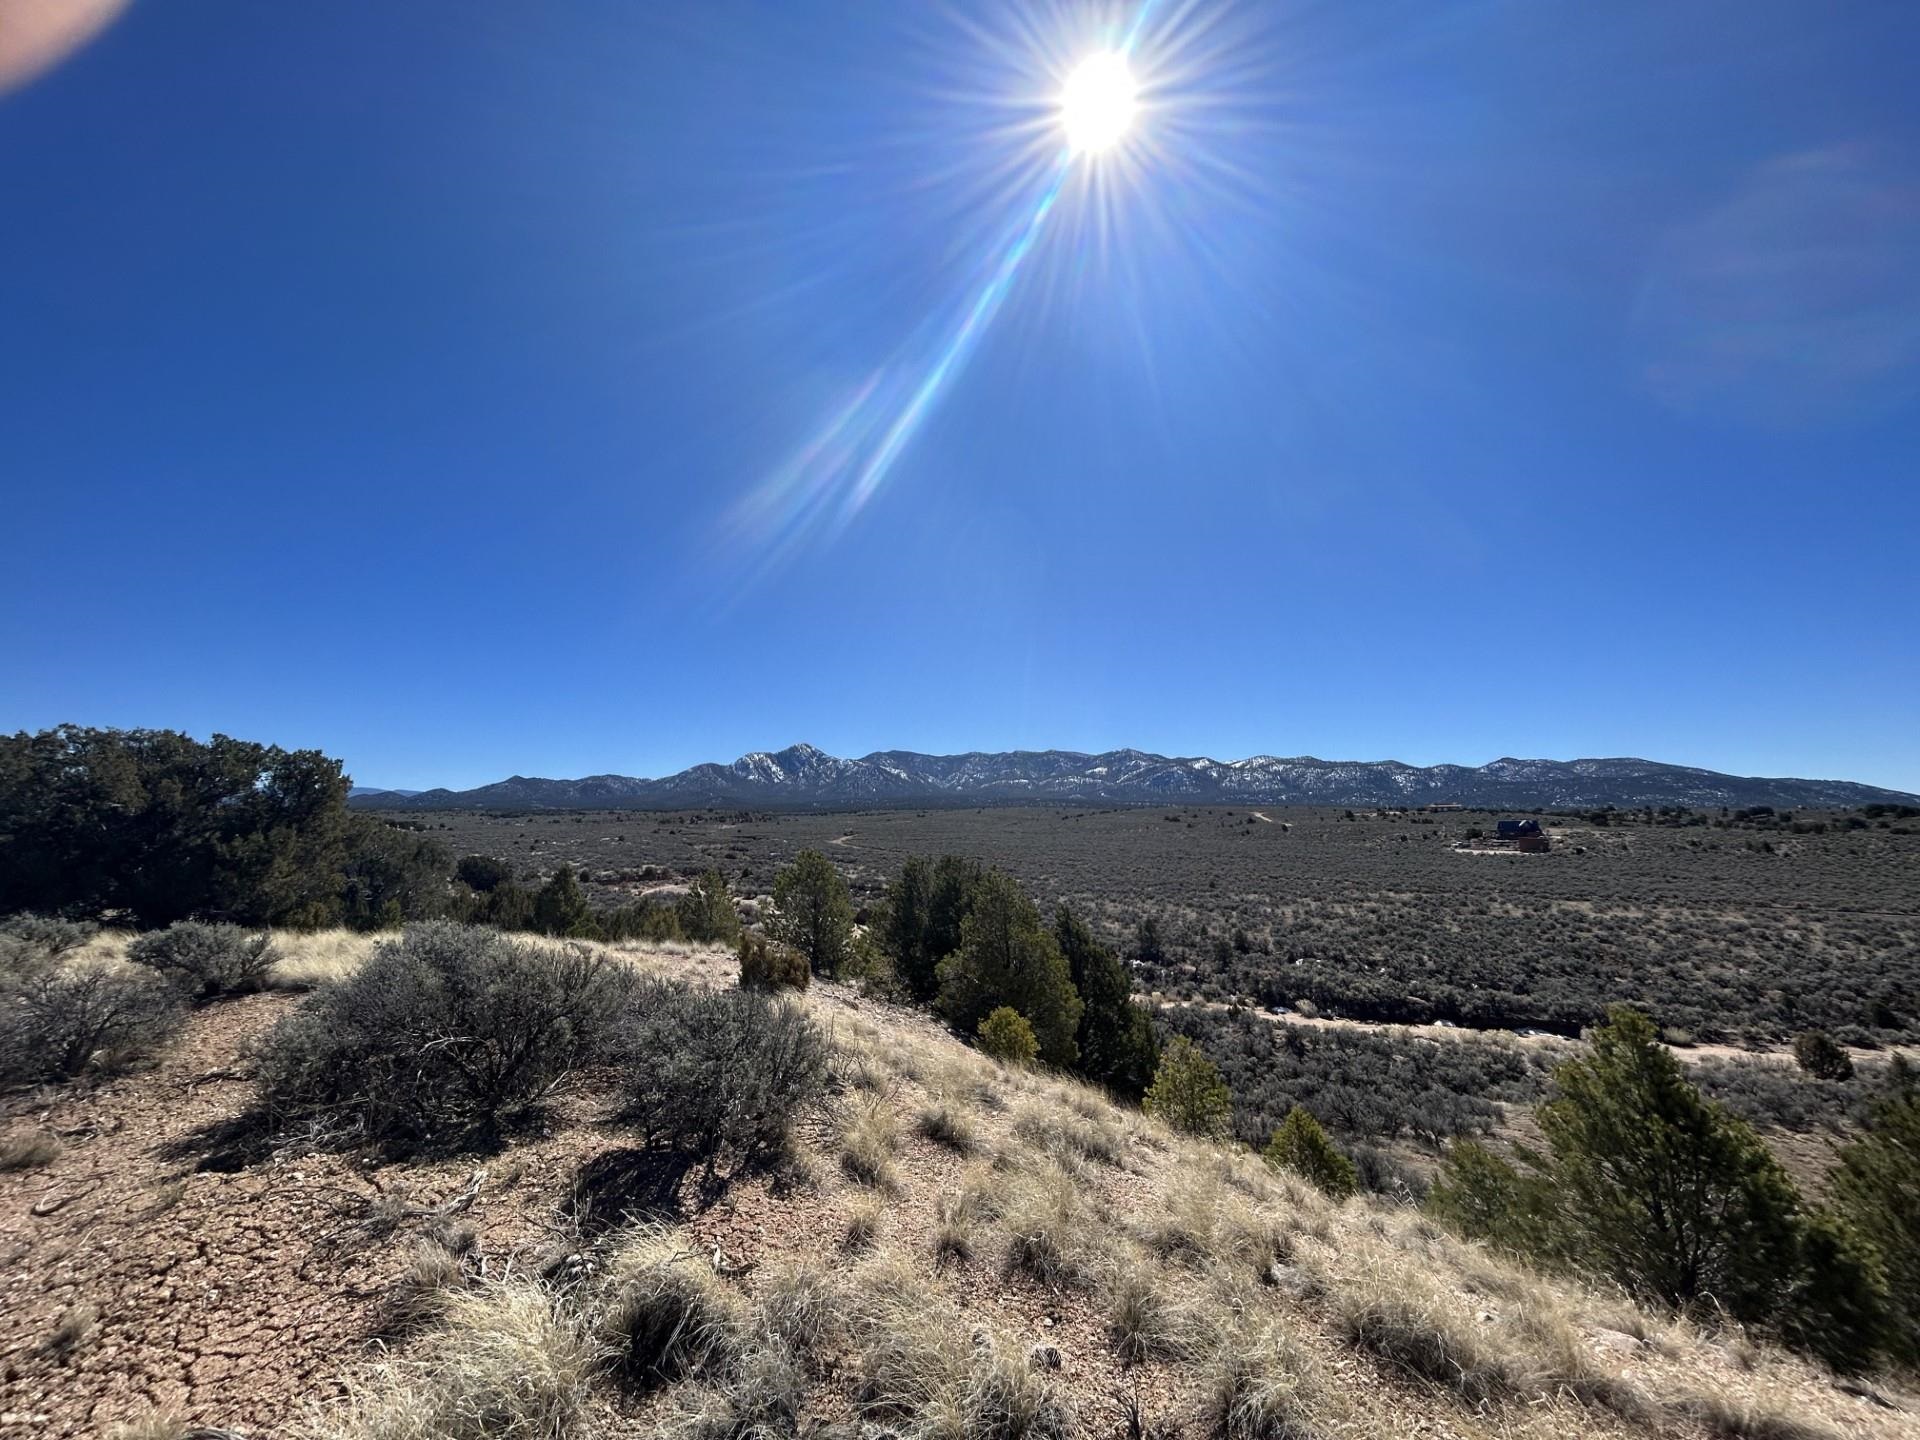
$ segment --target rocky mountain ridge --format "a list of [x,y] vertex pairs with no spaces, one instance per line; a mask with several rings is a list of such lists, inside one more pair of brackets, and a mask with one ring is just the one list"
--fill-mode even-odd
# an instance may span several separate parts
[[464,809],[552,810],[594,808],[675,809],[720,805],[812,809],[1021,803],[1102,804],[1213,804],[1363,806],[1444,803],[1509,809],[1666,806],[1824,808],[1920,803],[1915,795],[1844,781],[1740,776],[1634,758],[1551,760],[1504,757],[1479,767],[1256,756],[1234,761],[1171,757],[1126,748],[1097,754],[1060,750],[968,753],[942,756],[890,749],[855,759],[835,757],[809,744],[797,744],[776,752],[752,752],[728,764],[706,763],[657,780],[608,774],[569,780],[517,776],[469,790],[357,791],[351,803],[364,808],[427,810]]

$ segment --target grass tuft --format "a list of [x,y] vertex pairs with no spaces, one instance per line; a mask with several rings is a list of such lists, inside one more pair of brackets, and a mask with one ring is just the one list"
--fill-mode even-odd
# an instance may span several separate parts
[[35,1131],[12,1135],[0,1140],[0,1173],[42,1168],[52,1163],[62,1152],[62,1147],[57,1139],[42,1132]]
[[1022,1349],[982,1329],[962,1337],[950,1308],[924,1277],[899,1261],[882,1261],[853,1278],[849,1310],[859,1367],[858,1395],[864,1411],[877,1418],[899,1421],[904,1432],[928,1440],[1066,1440],[1077,1432],[1075,1415],[1047,1372],[1031,1365]]
[[1371,1280],[1335,1294],[1336,1329],[1343,1339],[1391,1367],[1413,1377],[1447,1387],[1473,1403],[1510,1397],[1517,1388],[1512,1364],[1479,1332],[1470,1328],[1435,1298],[1410,1288],[1376,1283]]
[[898,1184],[892,1160],[898,1137],[897,1124],[892,1111],[882,1102],[874,1101],[858,1107],[842,1132],[840,1161],[843,1172],[856,1182],[890,1190]]
[[564,1440],[589,1433],[588,1420],[594,1409],[593,1381],[606,1352],[580,1320],[535,1284],[501,1283],[450,1297],[444,1311],[444,1325],[421,1336],[404,1358],[375,1368],[366,1380],[351,1388],[345,1404],[333,1404],[317,1415],[313,1431],[324,1440]]
[[1079,1285],[1089,1278],[1091,1268],[1089,1246],[1096,1229],[1071,1176],[1056,1166],[1040,1172],[1019,1176],[1009,1185],[1000,1223],[1006,1235],[1005,1269],[1010,1273],[1023,1273],[1049,1288],[1059,1289]]
[[1114,1349],[1123,1364],[1132,1365],[1176,1353],[1174,1318],[1168,1297],[1155,1268],[1142,1256],[1129,1256],[1110,1265],[1104,1285],[1107,1308],[1107,1332]]
[[1315,1389],[1306,1353],[1277,1327],[1241,1327],[1227,1334],[1204,1364],[1201,1385],[1202,1405],[1207,1432],[1221,1440],[1314,1440]]
[[1125,1164],[1126,1134],[1113,1120],[1109,1109],[1095,1114],[1071,1102],[1064,1107],[1045,1097],[1025,1103],[1015,1115],[1013,1132],[1041,1150],[1045,1154],[1067,1165],[1075,1161],[1089,1161],[1119,1169]]
[[795,1261],[774,1269],[762,1283],[759,1296],[761,1329],[803,1361],[813,1361],[831,1344],[839,1327],[834,1282],[824,1270],[809,1262]]
[[659,1226],[645,1226],[619,1248],[610,1264],[595,1328],[602,1343],[613,1353],[618,1371],[627,1382],[642,1390],[726,1364],[738,1350],[742,1303],[717,1275],[706,1258],[675,1233]]
[[849,1253],[859,1253],[872,1247],[884,1225],[885,1207],[878,1195],[869,1193],[857,1196],[848,1209],[841,1241],[842,1249]]
[[944,1097],[930,1102],[921,1108],[916,1118],[915,1128],[922,1137],[965,1155],[972,1155],[977,1148],[977,1137],[970,1121],[962,1108],[952,1100]]
[[423,1237],[417,1241],[407,1264],[389,1288],[383,1307],[382,1328],[397,1333],[419,1329],[440,1319],[444,1313],[448,1298],[464,1286],[467,1276],[462,1256],[457,1250],[434,1238]]
[[78,1302],[63,1310],[44,1343],[45,1350],[54,1357],[64,1359],[80,1349],[92,1337],[100,1317],[97,1308],[87,1302]]

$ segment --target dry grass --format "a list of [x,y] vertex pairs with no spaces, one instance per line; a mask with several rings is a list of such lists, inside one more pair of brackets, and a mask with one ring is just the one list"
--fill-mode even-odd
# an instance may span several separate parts
[[996,1113],[1004,1109],[1007,1102],[998,1085],[1003,1070],[999,1065],[974,1051],[962,1049],[952,1056],[931,1061],[926,1067],[927,1082],[931,1091],[964,1108]]
[[1153,1253],[1170,1260],[1201,1266],[1232,1266],[1266,1282],[1274,1278],[1276,1268],[1293,1259],[1296,1227],[1275,1206],[1254,1204],[1241,1189],[1225,1184],[1217,1174],[1205,1169],[1177,1170],[1156,1194],[1147,1215],[1135,1225],[1140,1239]]
[[708,1259],[682,1236],[661,1226],[638,1227],[613,1255],[605,1273],[593,1331],[612,1356],[617,1370],[628,1383],[642,1390],[726,1363],[736,1352],[743,1326],[742,1301],[714,1272]]
[[318,1435],[343,1440],[561,1440],[590,1431],[589,1418],[598,1406],[592,1384],[606,1357],[604,1348],[576,1314],[534,1284],[511,1282],[453,1296],[446,1306],[443,1326],[422,1336],[404,1358],[376,1366],[349,1390],[347,1401],[319,1414],[312,1427]]
[[1006,1203],[1006,1180],[1003,1174],[986,1165],[974,1165],[964,1172],[957,1184],[943,1189],[935,1201],[935,1222],[933,1234],[933,1250],[936,1267],[969,1260],[977,1253],[981,1226],[1000,1215]]
[[337,929],[310,932],[277,932],[274,936],[276,959],[265,976],[268,988],[288,990],[308,990],[345,980],[358,970],[385,936]]
[[1669,1416],[1696,1426],[1713,1440],[1838,1440],[1832,1430],[1798,1419],[1762,1401],[1713,1395],[1692,1395],[1670,1401],[1665,1408]]
[[1308,1352],[1273,1323],[1244,1324],[1233,1328],[1201,1363],[1200,1391],[1203,1416],[1208,1433],[1223,1440],[1317,1440],[1317,1416],[1326,1408],[1325,1386],[1314,1378],[1314,1364]]
[[63,1148],[55,1137],[39,1131],[28,1131],[10,1135],[0,1140],[0,1172],[20,1171],[45,1167],[58,1158]]
[[939,1096],[923,1105],[916,1116],[915,1129],[922,1137],[965,1155],[972,1155],[979,1145],[973,1124],[960,1104],[947,1096]]
[[745,1343],[716,1378],[678,1391],[667,1414],[646,1432],[660,1440],[753,1440],[802,1435],[802,1412],[808,1381],[798,1357],[775,1337],[760,1333]]
[[1512,1398],[1527,1390],[1514,1353],[1494,1343],[1486,1327],[1446,1295],[1384,1269],[1343,1283],[1332,1295],[1336,1333],[1344,1340],[1402,1374],[1452,1389],[1472,1403]]
[[898,1181],[892,1158],[898,1143],[898,1122],[892,1107],[877,1099],[857,1105],[841,1132],[840,1161],[843,1172],[857,1182],[886,1190],[896,1189]]
[[1181,1337],[1180,1315],[1173,1302],[1166,1281],[1147,1255],[1134,1251],[1110,1259],[1102,1281],[1109,1341],[1122,1364],[1135,1365],[1153,1358],[1174,1358],[1186,1353]]
[[835,1282],[827,1272],[809,1261],[792,1261],[773,1268],[762,1283],[759,1295],[759,1323],[764,1331],[803,1361],[813,1361],[834,1341],[840,1329]]
[[1093,1247],[1102,1228],[1088,1209],[1072,1175],[1054,1163],[1043,1168],[1014,1175],[1007,1180],[998,1222],[1006,1238],[1005,1270],[1025,1274],[1041,1284],[1056,1289],[1080,1285],[1092,1278],[1096,1253]]
[[105,1440],[187,1440],[191,1430],[188,1422],[173,1413],[155,1412],[148,1415],[110,1427],[104,1433]]
[[882,1261],[851,1278],[848,1311],[859,1364],[858,1397],[864,1410],[875,1417],[905,1422],[905,1433],[923,1440],[1065,1440],[1077,1432],[1074,1411],[1049,1373],[1031,1364],[1024,1349],[1006,1337],[983,1328],[961,1335],[955,1308],[918,1273],[897,1261]]
[[99,1322],[99,1313],[95,1305],[82,1301],[69,1306],[62,1311],[44,1342],[44,1349],[55,1358],[65,1359],[84,1346],[93,1336]]
[[451,1298],[464,1286],[467,1276],[461,1252],[432,1237],[419,1238],[406,1264],[390,1286],[383,1307],[382,1328],[396,1333],[417,1329],[441,1319]]
[[881,1197],[875,1194],[864,1194],[856,1197],[847,1210],[841,1238],[841,1248],[852,1255],[871,1249],[885,1225],[886,1207]]
[[1016,1110],[1013,1126],[1014,1134],[1064,1165],[1087,1161],[1118,1168],[1125,1164],[1126,1132],[1108,1116],[1089,1116],[1080,1106],[1061,1106],[1060,1097],[1049,1096],[1031,1100]]
[[957,1331],[954,1315],[923,1276],[901,1259],[886,1256],[849,1277],[845,1316],[857,1356],[858,1375],[856,1397],[863,1407],[878,1418],[915,1417],[944,1401],[959,1385],[970,1363],[970,1347]]
[[[1730,1361],[1726,1337],[1638,1315],[1619,1296],[1540,1276],[1438,1229],[1416,1213],[1361,1197],[1337,1205],[1244,1152],[1197,1144],[1057,1076],[999,1070],[915,1020],[821,984],[803,1002],[837,1034],[843,1080],[859,1071],[832,1123],[803,1131],[792,1163],[815,1177],[802,1191],[785,1176],[747,1181],[675,1230],[650,1225],[625,1232],[551,1288],[481,1280],[452,1233],[394,1258],[392,1358],[365,1373],[344,1409],[316,1421],[324,1434],[361,1440],[578,1440],[627,1433],[710,1440],[891,1433],[905,1440],[1172,1434],[1267,1440],[1421,1433],[1481,1440],[1547,1440],[1565,1435],[1821,1440],[1830,1432],[1890,1440],[1901,1422],[1840,1399],[1817,1371],[1760,1344],[1743,1370]],[[483,1204],[539,1205],[540,1160],[529,1157],[525,1184],[488,1189]],[[1062,1316],[1054,1354],[1031,1354],[1040,1312]],[[708,1260],[716,1243],[750,1263],[729,1279]],[[1116,1364],[1135,1394],[1113,1425]],[[819,1255],[832,1243],[836,1215],[844,1217],[846,1253]],[[657,963],[659,947],[623,948],[634,965]],[[495,1237],[498,1215],[469,1217]],[[181,1440],[163,1428],[130,1440]],[[932,1143],[899,1143],[903,1125]]]

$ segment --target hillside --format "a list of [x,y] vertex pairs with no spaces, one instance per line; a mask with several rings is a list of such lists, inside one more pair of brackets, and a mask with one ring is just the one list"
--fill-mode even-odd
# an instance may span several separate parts
[[[0,1426],[38,1437],[95,1436],[132,1421],[147,1440],[205,1425],[252,1436],[312,1431],[343,1436],[833,1435],[1700,1436],[1911,1436],[1911,1396],[1888,1410],[1780,1351],[1636,1311],[1618,1298],[1543,1280],[1449,1237],[1414,1211],[1361,1197],[1336,1204],[1246,1155],[1183,1138],[1079,1085],[986,1061],[927,1018],[822,982],[800,1002],[832,1039],[835,1088],[824,1107],[801,1117],[783,1163],[706,1192],[692,1175],[664,1190],[637,1164],[605,1073],[581,1071],[553,1096],[543,1123],[493,1151],[401,1160],[330,1151],[294,1135],[248,1149],[231,1123],[254,1100],[252,1045],[298,998],[280,990],[201,1007],[151,1071],[1,1101],[7,1146],[48,1136],[58,1152],[0,1176]],[[348,973],[372,942],[336,932],[292,939],[272,981],[296,988]],[[730,987],[731,953],[633,945],[601,951],[645,971]],[[651,1335],[662,1363],[642,1378],[613,1366],[598,1347],[610,1303],[633,1333],[641,1315],[671,1319]],[[87,958],[111,966],[119,942],[104,939]]]
[[715,805],[809,808],[1018,802],[1161,804],[1243,803],[1360,806],[1446,803],[1511,809],[1670,806],[1842,807],[1920,802],[1920,797],[1842,781],[1743,777],[1631,758],[1560,761],[1505,758],[1477,767],[1256,756],[1226,763],[1202,757],[1174,758],[1129,749],[1096,754],[1057,750],[933,756],[906,751],[884,751],[846,760],[801,743],[778,752],[752,752],[727,765],[705,764],[656,780],[605,774],[568,781],[517,776],[472,790],[359,791],[353,801],[368,808],[453,809],[690,808]]

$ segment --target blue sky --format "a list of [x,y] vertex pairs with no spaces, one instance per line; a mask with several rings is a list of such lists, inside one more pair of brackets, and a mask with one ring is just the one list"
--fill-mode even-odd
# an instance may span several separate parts
[[1052,102],[1066,69],[1131,24],[1129,6],[894,0],[262,3],[142,0],[79,55],[0,99],[0,482],[8,539],[0,580],[0,726],[159,725],[323,747],[373,785],[477,784],[509,774],[657,773],[805,738],[837,753],[1049,746],[1430,761],[1633,754],[1747,773],[1838,776],[1920,791],[1920,9],[1905,2],[1158,3],[1131,54],[1144,109],[1123,151],[1072,160],[1028,250],[1008,259],[1061,163]]

